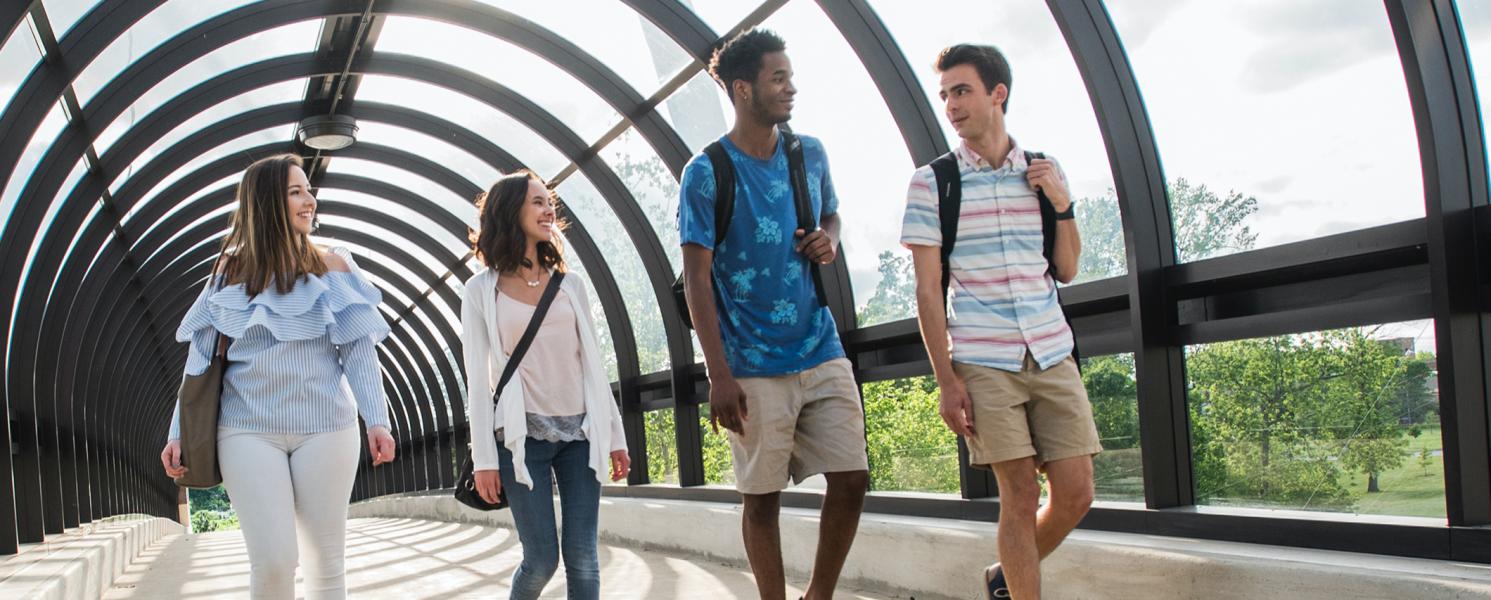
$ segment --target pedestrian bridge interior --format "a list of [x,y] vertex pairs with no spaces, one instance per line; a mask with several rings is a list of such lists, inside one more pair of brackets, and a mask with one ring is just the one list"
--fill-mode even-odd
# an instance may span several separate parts
[[[1169,548],[1221,543],[1237,556],[1285,556],[1326,566],[1380,560],[1404,582],[1491,582],[1491,199],[1483,89],[1491,90],[1491,5],[1470,0],[1286,1],[1011,0],[994,3],[880,0],[16,0],[0,3],[0,397],[7,415],[0,439],[0,587],[21,581],[28,553],[120,529],[154,570],[235,544],[231,533],[199,534],[128,524],[150,517],[232,529],[207,494],[187,496],[161,472],[159,459],[186,356],[173,333],[207,275],[229,221],[237,176],[257,157],[300,153],[319,201],[318,243],[347,247],[383,294],[382,312],[394,331],[379,349],[399,460],[374,469],[365,457],[355,485],[350,555],[400,537],[437,541],[505,530],[500,516],[462,515],[445,500],[468,442],[459,318],[462,283],[480,269],[468,240],[476,195],[503,174],[527,167],[551,182],[560,200],[571,267],[587,284],[633,461],[629,480],[606,488],[602,520],[637,519],[711,535],[697,542],[628,524],[602,525],[608,572],[636,584],[631,597],[668,597],[696,589],[745,591],[728,442],[708,427],[708,387],[700,353],[668,290],[682,264],[675,219],[679,177],[689,158],[729,128],[734,112],[705,69],[714,46],[758,25],[784,36],[799,90],[792,128],[824,140],[845,227],[840,258],[824,270],[826,292],[865,400],[872,482],[865,527],[844,577],[864,597],[964,597],[959,590],[877,570],[870,554],[954,539],[991,557],[998,488],[942,423],[917,325],[909,254],[897,241],[910,173],[958,143],[939,103],[932,63],[939,48],[962,41],[1000,45],[1013,64],[1009,125],[1017,140],[1057,157],[1070,179],[1084,245],[1080,276],[1059,293],[1072,322],[1105,450],[1097,462],[1097,501],[1063,560],[1158,572],[1179,554],[1117,560],[1103,552],[1145,539]],[[479,581],[411,579],[379,589],[402,595],[479,590]],[[354,123],[355,143],[341,148],[307,146],[305,136]],[[789,509],[814,509],[822,495],[811,481],[783,495]],[[407,564],[458,565],[433,541]],[[516,539],[481,541],[496,573]],[[1238,574],[1220,595],[1278,590]],[[661,548],[717,562],[683,572]],[[227,585],[159,592],[211,598]],[[119,576],[145,591],[151,577],[121,570]],[[811,543],[810,510],[796,526]]]

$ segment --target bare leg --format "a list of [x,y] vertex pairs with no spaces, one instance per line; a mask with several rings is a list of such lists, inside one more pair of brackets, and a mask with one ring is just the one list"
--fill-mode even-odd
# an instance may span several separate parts
[[805,596],[808,600],[831,600],[844,564],[855,537],[868,484],[868,471],[850,471],[825,474],[827,489],[823,504],[818,546],[813,571]]
[[1035,474],[1036,470],[1034,457],[1027,457],[993,464],[1000,492],[1000,513],[997,534],[997,543],[999,556],[1012,597],[1021,600],[1038,600],[1040,596],[1040,554],[1037,544],[1037,512],[1040,490]]
[[785,596],[785,584],[780,543],[779,520],[780,493],[764,494],[742,494],[743,502],[742,532],[748,559],[757,583],[759,596],[763,600],[783,600]]
[[1050,491],[1049,502],[1037,513],[1036,540],[1040,557],[1044,558],[1057,548],[1088,512],[1094,497],[1092,456],[1080,456],[1047,463],[1045,467]]

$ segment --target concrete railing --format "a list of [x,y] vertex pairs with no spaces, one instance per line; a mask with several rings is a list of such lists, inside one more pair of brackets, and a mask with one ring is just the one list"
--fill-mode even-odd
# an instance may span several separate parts
[[[1047,598],[1159,599],[1344,598],[1491,598],[1491,566],[1441,561],[1108,532],[1078,531],[1043,564],[1043,589]],[[981,570],[997,556],[994,524],[969,521],[865,514],[843,575],[844,584],[917,600],[983,598]],[[740,538],[740,506],[735,504],[608,497],[601,498],[600,537],[606,543],[677,553],[743,567],[747,564]],[[512,528],[510,511],[479,512],[460,505],[446,494],[425,494],[370,499],[351,506],[352,517],[395,517],[476,523]],[[781,515],[782,544],[787,572],[802,578],[813,562],[818,526],[817,511],[783,508]]]
[[23,545],[18,554],[0,560],[0,599],[43,599],[70,600],[100,597],[144,549],[165,536],[186,533],[185,528],[178,523],[166,519],[142,516],[123,516],[85,525],[58,535],[49,535],[44,543]]

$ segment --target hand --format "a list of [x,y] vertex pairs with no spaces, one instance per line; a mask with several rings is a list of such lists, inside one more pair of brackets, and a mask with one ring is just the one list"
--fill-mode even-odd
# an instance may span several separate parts
[[949,381],[939,385],[940,393],[939,413],[947,427],[956,434],[968,437],[974,436],[973,419],[973,414],[970,397],[962,381],[955,376]]
[[478,470],[473,472],[475,488],[481,498],[489,504],[496,504],[500,496],[502,486],[498,470],[493,469],[491,470]]
[[723,375],[710,378],[709,402],[710,406],[710,420],[713,431],[717,433],[720,426],[744,436],[743,426],[748,417],[745,393],[733,376]]
[[170,477],[174,479],[184,476],[189,470],[180,462],[181,450],[179,438],[167,442],[160,455],[165,472]]
[[628,452],[624,448],[610,452],[611,466],[611,481],[619,481],[627,477],[630,471],[630,461]]
[[833,239],[824,229],[818,229],[808,234],[804,229],[796,229],[795,236],[798,240],[795,246],[795,250],[803,255],[810,261],[816,264],[825,265],[830,263],[836,258],[837,240]]
[[1049,159],[1033,159],[1027,171],[1027,181],[1030,187],[1044,192],[1057,212],[1065,212],[1071,205],[1070,195],[1065,182],[1056,164]]
[[375,467],[395,460],[395,442],[388,429],[383,426],[376,426],[367,429],[368,447]]

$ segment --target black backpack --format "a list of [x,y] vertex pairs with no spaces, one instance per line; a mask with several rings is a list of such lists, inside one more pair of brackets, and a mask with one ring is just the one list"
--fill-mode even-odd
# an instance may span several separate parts
[[[734,167],[727,150],[717,140],[705,147],[704,152],[711,162],[715,183],[715,246],[716,250],[726,237],[733,215],[736,188]],[[779,134],[783,137],[787,150],[789,177],[795,201],[798,228],[808,232],[816,231],[818,220],[812,212],[810,191],[808,187],[801,140],[787,129],[779,128]],[[684,276],[681,272],[671,288],[682,319],[686,327],[693,328],[686,300]],[[810,262],[810,271],[820,306],[827,306],[827,301],[818,264]]]
[[[935,177],[939,202],[938,208],[942,242],[940,252],[942,268],[941,287],[945,311],[949,308],[947,294],[950,283],[950,257],[956,242],[961,206],[961,175],[957,158],[953,151],[940,156],[929,163]],[[1054,271],[1054,250],[1056,227],[1056,209],[1044,191],[1037,189],[1043,240],[1043,255],[1048,265],[1048,273]],[[1044,153],[1028,152],[1023,153],[1028,163],[1036,159],[1044,159]],[[1072,356],[1078,357],[1074,332]],[[1071,329],[1071,319],[1063,309],[1063,316]]]

